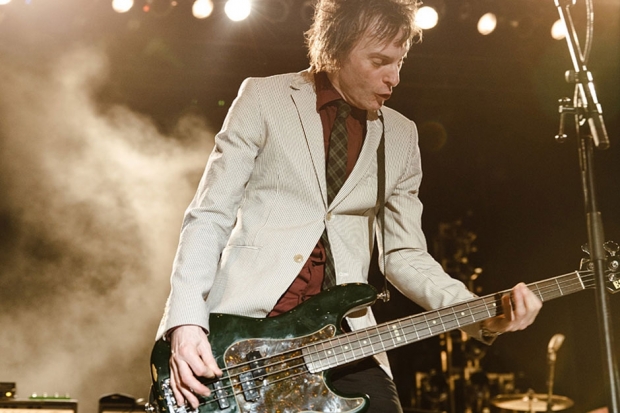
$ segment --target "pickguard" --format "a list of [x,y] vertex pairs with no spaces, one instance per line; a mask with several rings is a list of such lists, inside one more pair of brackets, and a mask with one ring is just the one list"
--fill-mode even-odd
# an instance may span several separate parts
[[[297,413],[302,412],[360,412],[364,407],[364,398],[345,398],[334,393],[327,385],[323,373],[309,373],[301,349],[308,344],[334,337],[336,330],[334,326],[330,325],[310,335],[288,339],[255,339],[243,340],[233,344],[225,351],[224,359],[239,411],[244,413],[267,412]],[[262,364],[258,366],[248,363],[248,355],[259,351]],[[245,388],[243,381],[249,375],[258,376],[252,379],[254,393],[247,391],[247,382]],[[255,400],[247,400],[254,396]]]

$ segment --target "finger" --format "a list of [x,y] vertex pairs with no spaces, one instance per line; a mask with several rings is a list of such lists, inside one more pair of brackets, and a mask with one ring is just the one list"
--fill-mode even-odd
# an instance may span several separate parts
[[182,391],[187,401],[187,403],[189,403],[193,409],[197,409],[198,408],[200,403],[198,399],[192,391],[192,389],[187,388],[182,388],[181,392]]
[[524,319],[524,328],[528,326],[534,322],[536,318],[542,307],[542,302],[539,297],[535,295],[532,291],[527,288],[525,288],[523,292],[523,299],[524,303],[527,313]]
[[203,385],[191,375],[189,382],[191,383],[187,383],[186,376],[183,372],[184,369],[190,369],[185,363],[171,362],[171,369],[172,373],[170,378],[172,391],[178,406],[181,406],[189,403],[194,409],[198,407],[199,401],[192,389],[193,384],[191,382],[194,381],[199,385]]
[[171,372],[170,377],[170,385],[176,402],[178,406],[184,405],[186,401],[177,383],[181,382],[178,377],[178,373],[175,365],[171,360],[170,364],[170,368]]
[[512,327],[516,330],[521,330],[532,324],[542,306],[542,302],[533,294],[525,284],[519,283],[513,290],[513,305],[514,319]]
[[210,391],[208,387],[204,386],[194,375],[189,365],[177,355],[179,353],[173,352],[170,363],[172,372],[171,377],[171,385],[177,405],[181,406],[188,403],[194,408],[198,408],[199,401],[195,394],[205,395],[205,397],[210,395]]
[[525,304],[524,293],[522,284],[518,284],[513,288],[512,292],[513,318],[514,324],[518,325],[523,319],[527,313],[526,305]]
[[[191,405],[195,410],[199,405],[199,401],[195,394],[194,395],[193,385],[185,380],[182,373],[183,368],[181,367],[178,375],[182,379],[177,380],[177,384],[176,389],[181,394],[180,399],[177,399],[178,403],[181,399],[183,404],[177,404],[180,406],[187,403]],[[192,377],[194,381],[199,382]],[[174,397],[176,398],[176,393]]]
[[206,368],[203,376],[208,378],[221,377],[223,373],[219,367],[213,355],[211,347],[209,343],[205,342],[198,350],[200,357]]
[[[202,369],[199,365],[205,366],[201,359],[195,366],[191,366],[184,362],[177,365],[180,379],[182,384],[180,387],[184,395],[188,398],[190,402],[194,399],[197,401],[195,394],[206,396],[210,396],[210,390],[208,387],[198,380],[197,376],[202,375],[198,372]],[[190,397],[187,397],[188,393]]]
[[510,322],[514,319],[513,308],[513,298],[511,294],[506,294],[502,296],[502,306],[504,318],[509,322]]

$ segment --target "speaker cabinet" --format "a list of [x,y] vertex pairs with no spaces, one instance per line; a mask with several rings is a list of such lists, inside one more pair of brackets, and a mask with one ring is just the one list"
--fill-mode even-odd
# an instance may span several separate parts
[[99,413],[116,413],[121,412],[125,413],[138,412],[144,412],[145,407],[141,399],[136,400],[134,397],[128,395],[116,393],[104,396],[99,399]]

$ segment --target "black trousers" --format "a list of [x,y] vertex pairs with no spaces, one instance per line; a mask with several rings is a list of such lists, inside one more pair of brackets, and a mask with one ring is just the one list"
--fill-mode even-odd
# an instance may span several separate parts
[[370,399],[369,407],[366,413],[401,413],[403,412],[394,382],[378,365],[372,357],[353,364],[340,367],[333,370],[330,377],[333,388],[343,395],[366,394]]

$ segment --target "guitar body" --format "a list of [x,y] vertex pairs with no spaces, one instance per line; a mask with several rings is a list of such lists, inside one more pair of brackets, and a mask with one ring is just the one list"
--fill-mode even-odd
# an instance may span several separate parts
[[[323,341],[341,333],[340,324],[345,315],[355,309],[366,307],[375,301],[376,295],[374,288],[366,284],[338,285],[310,299],[288,312],[276,317],[262,319],[222,314],[211,314],[210,327],[213,332],[209,337],[215,359],[224,373],[223,377],[208,386],[212,389],[212,396],[202,399],[197,412],[202,413],[216,412],[229,413],[362,412],[366,410],[367,402],[366,396],[345,397],[331,390],[327,371],[312,372],[308,365],[304,350],[309,345]],[[183,413],[187,411],[186,406],[177,406],[169,386],[170,374],[169,367],[170,343],[158,339],[151,354],[151,370],[153,382],[151,398],[152,404],[162,413]]]

